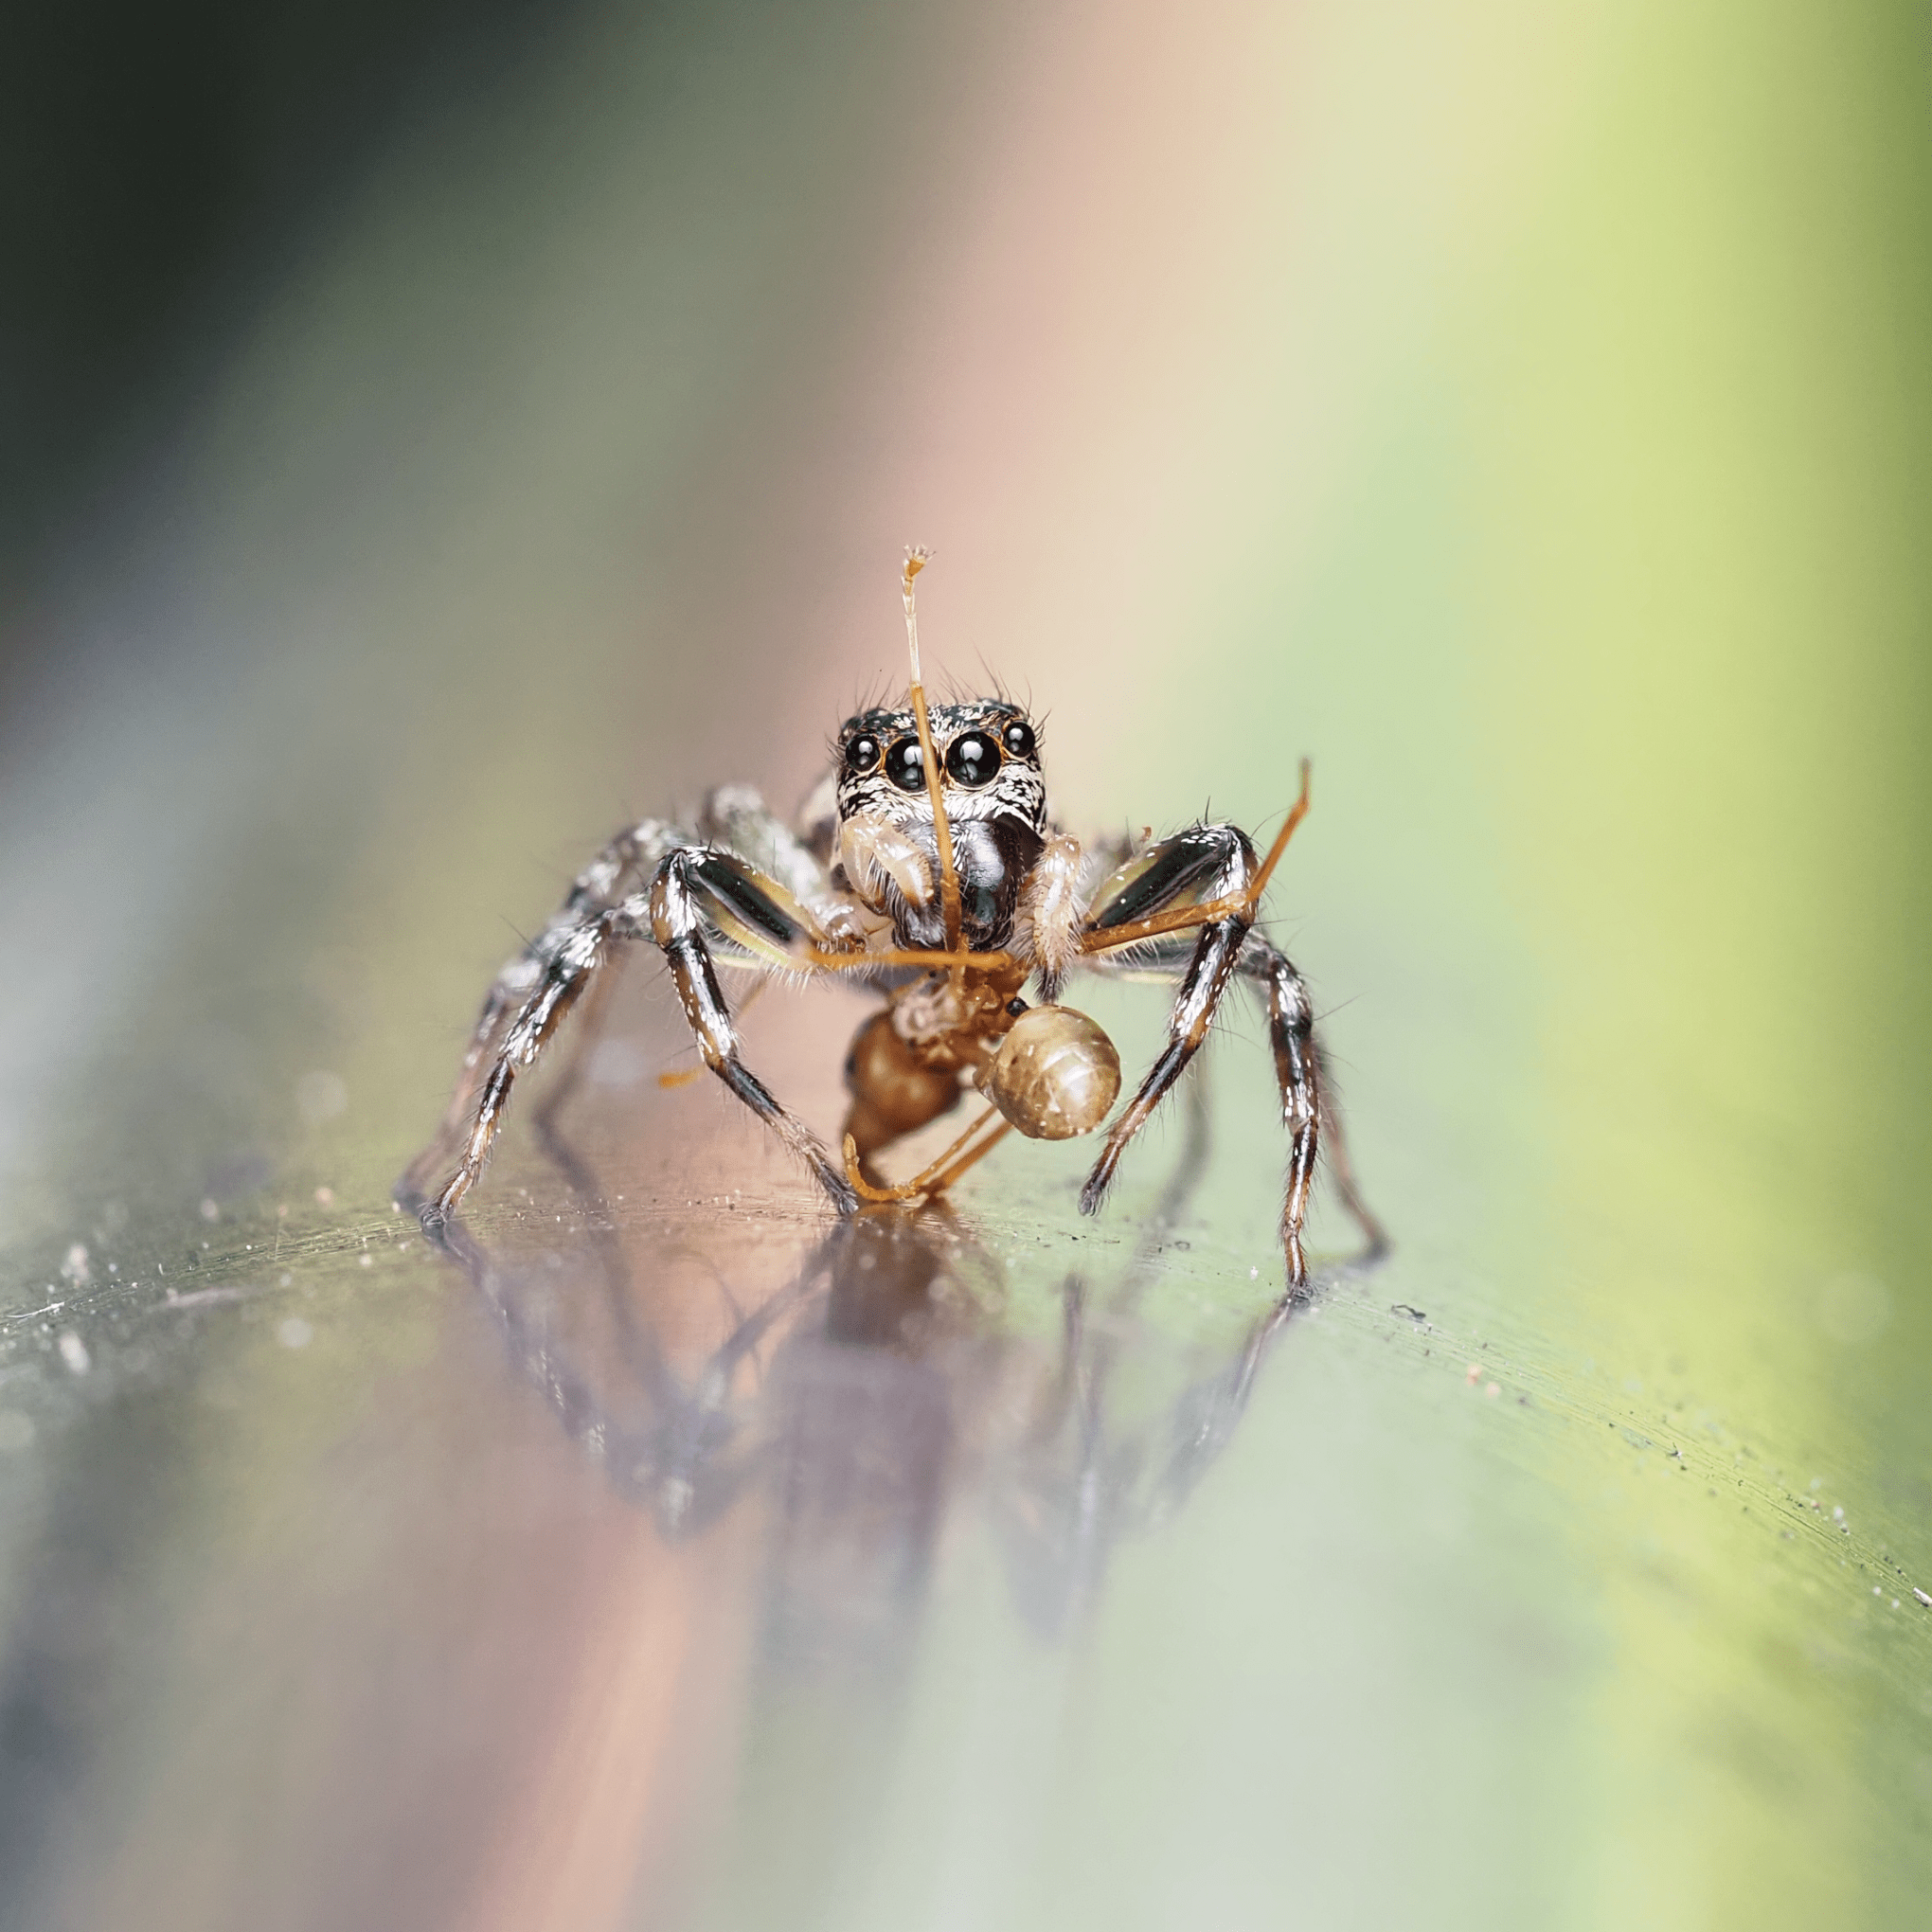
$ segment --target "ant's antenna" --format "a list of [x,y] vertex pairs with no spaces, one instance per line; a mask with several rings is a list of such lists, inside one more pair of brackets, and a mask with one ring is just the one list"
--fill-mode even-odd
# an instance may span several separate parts
[[962,900],[955,863],[949,822],[944,810],[941,778],[933,740],[921,677],[913,581],[931,558],[931,550],[916,545],[907,550],[902,582],[910,665],[909,699],[915,717],[928,795],[934,818],[946,951],[958,952],[962,926]]

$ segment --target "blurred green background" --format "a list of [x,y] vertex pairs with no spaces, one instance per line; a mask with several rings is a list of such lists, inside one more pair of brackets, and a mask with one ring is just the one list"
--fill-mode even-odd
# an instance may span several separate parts
[[[1388,6],[601,9],[409,44],[368,135],[272,177],[169,323],[20,405],[0,730],[0,949],[13,1018],[0,1045],[0,1473],[9,1923],[335,1923],[1806,1925],[1915,1923],[1932,1872],[1932,1341],[1926,772],[1932,25],[1922,8]],[[1281,1338],[1231,1446],[1172,1521],[1124,1544],[1085,1624],[1048,1644],[1011,1607],[980,1514],[954,1507],[906,1669],[869,1709],[740,1655],[687,1728],[717,1761],[695,1781],[615,1721],[583,1744],[599,1686],[670,1681],[664,1603],[747,1616],[748,1513],[620,1590],[617,1550],[650,1542],[488,1348],[489,1319],[387,1212],[387,1184],[432,1125],[487,975],[613,826],[737,777],[796,799],[859,686],[899,672],[895,568],[907,541],[939,551],[921,588],[929,663],[1031,689],[1062,818],[1076,829],[1274,814],[1311,755],[1316,803],[1272,895],[1276,925],[1318,990],[1367,1184],[1398,1252]],[[1279,1157],[1258,1025],[1238,1016],[1213,1056],[1217,1149],[1192,1238],[1131,1329],[1146,1376],[1221,1357],[1264,1303]],[[1005,1148],[958,1199],[1006,1269],[1010,1346],[1045,1337],[1077,1228],[1049,1154]],[[706,1089],[642,1107],[644,1148],[693,1136],[809,1235],[805,1202]],[[751,1033],[827,1121],[849,1009],[771,997]],[[507,1821],[544,1816],[537,1735],[560,1740],[603,1888],[573,1892],[562,1838],[500,1876]],[[537,1608],[475,1586],[523,1563],[575,1606],[527,1728],[477,1713],[546,1639]],[[161,313],[109,223],[79,305]],[[1153,994],[1095,1001],[1130,1055],[1152,1050]],[[12,301],[27,343],[56,338],[45,279]],[[182,1268],[232,1298],[174,1306]],[[484,1794],[461,1759],[513,1763]]]

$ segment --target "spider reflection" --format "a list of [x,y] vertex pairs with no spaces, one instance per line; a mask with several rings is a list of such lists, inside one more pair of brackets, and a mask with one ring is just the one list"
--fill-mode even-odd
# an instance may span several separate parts
[[[1138,1245],[1111,1281],[1070,1272],[1060,1284],[1058,1318],[1045,1334],[1023,1335],[1009,1318],[1010,1279],[1003,1261],[944,1204],[876,1207],[832,1225],[786,1273],[757,1286],[762,1258],[731,1216],[622,1230],[590,1212],[581,1242],[534,1257],[488,1252],[453,1221],[443,1242],[492,1304],[514,1361],[623,1496],[650,1513],[666,1540],[693,1538],[754,1493],[770,1512],[768,1637],[781,1652],[807,1656],[888,1641],[914,1623],[951,1497],[971,1488],[984,1498],[1022,1615],[1044,1637],[1064,1632],[1099,1594],[1113,1547],[1174,1510],[1232,1440],[1269,1347],[1304,1299],[1285,1297],[1265,1311],[1204,1372],[1180,1381],[1165,1347],[1156,1365],[1180,1386],[1136,1407],[1122,1390],[1121,1366],[1135,1359],[1135,1384],[1148,1382],[1138,1313],[1207,1159],[1207,1107],[1191,1080],[1181,1156]],[[595,1198],[594,1178],[546,1115],[546,1145],[581,1200]],[[704,1346],[690,1343],[691,1309],[712,1312]]]

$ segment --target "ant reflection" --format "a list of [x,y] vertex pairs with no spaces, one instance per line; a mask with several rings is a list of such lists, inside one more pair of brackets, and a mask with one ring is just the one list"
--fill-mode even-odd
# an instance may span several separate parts
[[[792,1231],[734,1211],[619,1228],[596,1208],[596,1181],[546,1109],[537,1121],[545,1146],[586,1212],[567,1243],[533,1254],[486,1250],[453,1218],[440,1240],[496,1310],[512,1359],[623,1496],[650,1513],[665,1539],[691,1539],[752,1498],[769,1513],[767,1639],[779,1654],[803,1661],[899,1650],[917,1621],[950,1499],[971,1488],[984,1496],[1021,1613],[1043,1637],[1068,1630],[1097,1598],[1114,1547],[1175,1510],[1233,1439],[1270,1346],[1306,1297],[1285,1297],[1258,1317],[1211,1368],[1177,1387],[1172,1350],[1138,1350],[1140,1307],[1207,1162],[1207,1110],[1197,1076],[1189,1082],[1185,1138],[1175,1169],[1119,1277],[1102,1286],[1075,1272],[1062,1281],[1055,1320],[1014,1321],[1007,1267],[946,1206],[872,1208],[830,1228],[798,1262]],[[1170,1392],[1134,1397],[1166,1372]]]

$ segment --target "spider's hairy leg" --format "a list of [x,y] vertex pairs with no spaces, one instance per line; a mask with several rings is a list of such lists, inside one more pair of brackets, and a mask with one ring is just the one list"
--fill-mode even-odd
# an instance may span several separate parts
[[[1198,826],[1154,846],[1107,882],[1082,927],[1086,951],[1102,952],[1110,930],[1127,927],[1158,911],[1197,901],[1230,902],[1245,891],[1257,863],[1253,844],[1237,827]],[[1251,922],[1245,911],[1236,910],[1202,925],[1169,1017],[1169,1043],[1117,1121],[1082,1190],[1079,1204],[1083,1213],[1097,1213],[1122,1154],[1204,1043],[1222,997],[1236,968]]]
[[782,886],[795,899],[822,918],[821,906],[832,897],[827,868],[796,831],[767,806],[760,791],[746,784],[729,783],[717,786],[707,795],[698,818],[698,831],[705,843],[727,847],[761,874]]
[[467,1124],[456,1167],[435,1198],[424,1203],[417,1188],[427,1158],[442,1153],[442,1138],[412,1167],[399,1190],[399,1200],[417,1208],[426,1233],[438,1236],[456,1208],[485,1169],[518,1074],[532,1065],[601,966],[611,939],[637,938],[640,902],[635,898],[589,915],[547,950],[533,990],[495,1038],[492,1057],[477,1078],[460,1082],[452,1110],[453,1121]]
[[[1261,935],[1250,930],[1240,947],[1234,972],[1263,997],[1283,1120],[1290,1134],[1289,1172],[1281,1223],[1291,1294],[1307,1285],[1302,1236],[1318,1154],[1331,1173],[1342,1204],[1360,1227],[1366,1243],[1356,1264],[1377,1261],[1388,1251],[1388,1237],[1361,1192],[1349,1153],[1329,1063],[1316,1033],[1307,985],[1290,959]],[[1180,934],[1172,932],[1134,943],[1131,956],[1100,954],[1087,958],[1086,967],[1116,978],[1166,978],[1189,969],[1190,951]]]
[[[510,1083],[502,1074],[504,1059],[538,1049],[581,993],[590,969],[601,956],[608,916],[654,873],[666,851],[689,835],[668,821],[652,819],[617,835],[576,880],[564,903],[536,937],[500,971],[486,998],[467,1047],[456,1085],[436,1136],[412,1163],[395,1189],[398,1202],[438,1225],[480,1173]],[[427,1191],[460,1151],[460,1163],[433,1198]]]
[[[1287,957],[1259,935],[1249,934],[1239,964],[1243,975],[1265,989],[1269,1032],[1284,1124],[1290,1136],[1290,1154],[1281,1225],[1291,1292],[1305,1288],[1307,1274],[1301,1238],[1311,1194],[1318,1147],[1324,1128],[1332,1124],[1333,1111],[1325,1092],[1325,1065],[1315,1037],[1312,1005],[1305,982]],[[1373,1239],[1381,1234],[1370,1217],[1363,1224]]]
[[789,1150],[808,1167],[840,1212],[855,1212],[858,1201],[839,1164],[805,1124],[790,1113],[742,1063],[737,1032],[717,978],[705,930],[707,923],[755,957],[799,971],[812,971],[816,955],[832,944],[830,935],[779,886],[733,853],[717,847],[685,847],[666,855],[649,894],[648,924],[670,967],[686,1019],[707,1065],[783,1140]]

